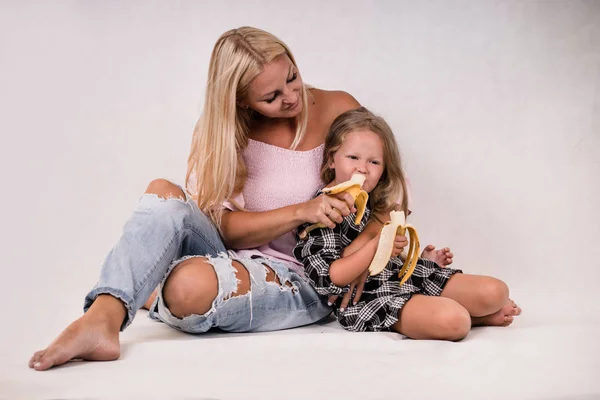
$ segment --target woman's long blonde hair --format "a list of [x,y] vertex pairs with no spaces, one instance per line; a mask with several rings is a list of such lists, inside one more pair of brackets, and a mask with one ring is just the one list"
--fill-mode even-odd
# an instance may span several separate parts
[[347,135],[353,131],[362,130],[368,130],[378,135],[383,142],[384,158],[384,170],[378,183],[369,195],[369,203],[372,213],[388,212],[394,209],[398,209],[398,200],[401,199],[399,209],[404,211],[406,216],[408,209],[408,201],[406,183],[399,151],[393,132],[384,119],[375,115],[364,107],[342,113],[334,120],[325,141],[323,162],[320,171],[321,179],[327,184],[333,181],[335,177],[335,171],[329,167],[336,151],[340,148]]
[[[242,191],[247,177],[247,172],[242,156],[242,151],[247,145],[247,137],[255,111],[239,106],[238,101],[246,98],[251,81],[261,73],[265,64],[282,55],[287,55],[297,68],[296,62],[289,48],[280,40],[272,34],[253,27],[241,27],[224,33],[217,41],[211,55],[203,114],[195,126],[189,158],[186,178],[187,188],[197,202],[200,209],[210,217],[219,229],[223,210],[222,202],[231,199]],[[290,149],[295,149],[305,134],[308,114],[306,86],[302,88],[301,95],[303,109],[297,117],[296,134]]]

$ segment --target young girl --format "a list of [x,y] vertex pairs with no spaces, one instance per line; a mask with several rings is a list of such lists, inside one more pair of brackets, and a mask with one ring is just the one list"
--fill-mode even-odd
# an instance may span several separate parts
[[[398,235],[389,265],[379,275],[368,277],[359,301],[343,309],[341,295],[352,290],[349,284],[366,272],[376,252],[382,225],[389,219],[389,211],[395,208],[407,212],[407,192],[398,149],[393,133],[385,121],[363,107],[341,114],[333,123],[325,142],[321,177],[330,187],[349,180],[355,172],[366,176],[363,188],[369,195],[369,204],[359,225],[354,224],[355,214],[348,215],[334,228],[324,228],[311,231],[305,240],[297,239],[294,255],[304,265],[309,281],[322,297],[339,296],[334,305],[334,312],[343,327],[351,331],[375,331],[392,330],[417,339],[434,339],[459,340],[465,337],[473,324],[506,326],[512,322],[512,312],[508,306],[508,289],[504,283],[494,278],[465,275],[460,270],[441,267],[433,261],[420,258],[411,278],[400,287],[398,274],[402,266],[402,260],[398,257],[406,243],[406,238]],[[453,282],[465,278],[477,280],[486,287],[487,294],[473,285],[471,290],[452,290]],[[397,205],[398,192],[403,194],[401,204]],[[303,224],[298,229],[299,233],[309,224]],[[320,189],[316,196],[323,195]]]

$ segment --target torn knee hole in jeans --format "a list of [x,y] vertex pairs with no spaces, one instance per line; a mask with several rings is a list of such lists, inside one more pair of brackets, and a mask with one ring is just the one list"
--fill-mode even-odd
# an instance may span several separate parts
[[[280,279],[271,267],[270,267],[266,264],[261,264],[265,267],[266,273],[265,281],[273,283],[279,286],[282,290],[284,289],[282,284],[281,283]],[[291,289],[293,293],[296,293],[296,288],[290,281],[286,281],[285,284],[287,287]]]
[[232,266],[235,272],[235,278],[237,282],[235,289],[228,293],[224,294],[223,300],[227,300],[234,297],[245,295],[249,293],[251,288],[250,280],[250,276],[248,270],[240,262],[236,261],[232,261]]

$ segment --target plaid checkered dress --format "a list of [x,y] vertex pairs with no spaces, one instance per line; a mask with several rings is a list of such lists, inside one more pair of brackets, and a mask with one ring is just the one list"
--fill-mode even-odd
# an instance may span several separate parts
[[[420,259],[411,277],[400,287],[398,274],[402,266],[402,260],[396,257],[391,259],[384,271],[377,275],[368,277],[359,303],[350,306],[341,313],[340,308],[343,296],[339,296],[334,306],[334,313],[342,326],[348,331],[388,331],[398,320],[400,310],[413,294],[421,294],[433,296],[439,296],[451,276],[461,270],[440,267],[432,261]],[[341,257],[343,249],[351,243],[365,227],[371,211],[367,209],[359,226],[354,224],[355,215],[351,214],[333,229],[327,228],[312,230],[304,241],[296,237],[297,241],[293,255],[303,264],[310,283],[325,301],[330,295],[342,295],[350,290],[350,286],[340,287],[334,285],[329,276],[329,268],[332,263]],[[310,224],[303,224],[296,232],[300,232]]]

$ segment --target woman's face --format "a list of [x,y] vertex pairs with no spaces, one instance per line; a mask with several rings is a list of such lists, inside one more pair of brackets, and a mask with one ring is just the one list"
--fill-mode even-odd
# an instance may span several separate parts
[[271,118],[292,118],[297,116],[301,112],[303,107],[302,100],[302,92],[303,84],[298,70],[287,55],[283,55],[274,59],[269,63],[265,65],[262,72],[255,78],[251,81],[247,98],[240,101],[240,106],[244,107],[248,107],[265,116]]

